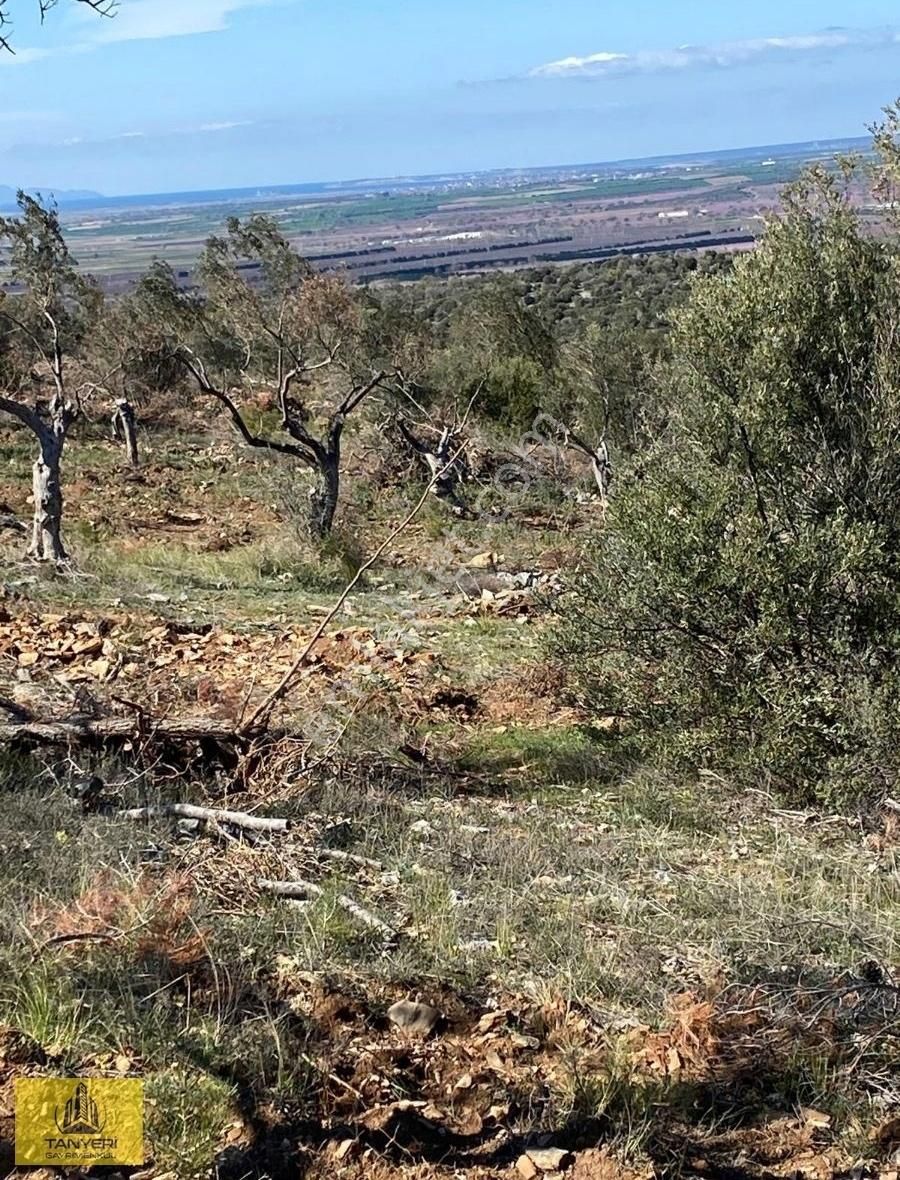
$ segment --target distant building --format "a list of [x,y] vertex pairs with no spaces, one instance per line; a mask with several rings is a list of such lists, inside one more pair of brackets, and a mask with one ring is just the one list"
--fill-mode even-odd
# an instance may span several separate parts
[[689,210],[678,210],[676,211],[663,211],[658,214],[658,218],[661,220],[674,220],[687,218],[691,215]]

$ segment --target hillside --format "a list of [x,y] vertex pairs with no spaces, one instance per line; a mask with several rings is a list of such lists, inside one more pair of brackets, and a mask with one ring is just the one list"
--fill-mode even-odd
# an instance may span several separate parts
[[110,1172],[138,1180],[539,1180],[895,1178],[900,1151],[898,688],[900,485],[900,283],[891,244],[873,236],[849,193],[823,172],[792,191],[756,250],[741,256],[645,256],[463,279],[364,288],[311,267],[269,217],[230,220],[205,243],[195,284],[158,262],[122,297],[84,280],[57,212],[27,198],[3,229],[12,284],[0,307],[0,934],[0,1174],[88,1177],[89,1169],[15,1167],[15,1083],[28,1078],[134,1079],[145,1086],[144,1164]]

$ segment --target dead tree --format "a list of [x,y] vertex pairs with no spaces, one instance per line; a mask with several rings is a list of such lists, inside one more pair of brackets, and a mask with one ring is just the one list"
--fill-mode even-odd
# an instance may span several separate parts
[[589,445],[567,428],[565,432],[565,441],[567,446],[581,453],[590,459],[592,471],[602,502],[606,504],[613,477],[613,471],[607,443],[604,438],[595,448]]
[[136,416],[132,404],[125,398],[119,398],[114,403],[115,407],[111,420],[112,434],[113,440],[125,444],[127,460],[131,468],[137,468],[139,464],[139,452],[138,448]]
[[431,480],[431,491],[436,498],[449,505],[454,514],[461,517],[467,514],[467,507],[460,491],[460,485],[463,479],[464,471],[461,458],[453,459],[460,449],[456,429],[444,428],[436,442],[431,444],[414,435],[403,418],[398,418],[398,429],[405,442],[419,457],[428,469]]
[[55,209],[46,208],[33,198],[19,193],[20,218],[0,219],[0,238],[11,242],[12,276],[22,293],[6,297],[0,305],[0,333],[5,352],[0,360],[0,381],[7,391],[0,399],[0,411],[17,420],[35,435],[38,450],[33,466],[33,528],[28,554],[38,560],[62,562],[68,557],[62,539],[63,499],[61,469],[63,450],[70,429],[80,412],[80,395],[69,393],[67,375],[67,353],[77,345],[85,320],[96,304],[91,287],[79,277],[63,237]]

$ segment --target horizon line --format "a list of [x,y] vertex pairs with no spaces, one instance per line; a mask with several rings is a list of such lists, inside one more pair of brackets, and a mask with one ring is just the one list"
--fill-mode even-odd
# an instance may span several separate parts
[[[822,137],[806,140],[748,144],[730,148],[695,149],[687,152],[667,153],[602,160],[521,166],[503,166],[417,174],[399,173],[392,176],[364,176],[352,178],[315,180],[227,186],[207,189],[202,188],[140,192],[101,193],[69,200],[58,199],[54,187],[37,185],[28,186],[0,184],[0,188],[29,193],[45,193],[61,205],[90,207],[91,202],[99,200],[121,200],[142,198],[186,197],[236,193],[265,196],[268,189],[272,194],[313,186],[335,187],[387,184],[401,182],[412,183],[433,180],[520,173],[524,174],[549,170],[603,168],[653,162],[686,161],[697,158],[744,152],[764,151],[871,142],[870,135]],[[8,207],[0,200],[0,208]]]

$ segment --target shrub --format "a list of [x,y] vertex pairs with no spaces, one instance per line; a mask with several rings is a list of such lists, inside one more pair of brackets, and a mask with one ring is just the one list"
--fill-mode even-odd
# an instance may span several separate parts
[[674,324],[671,361],[664,373],[671,417],[665,433],[628,475],[623,473],[605,528],[556,635],[556,647],[576,668],[580,696],[595,711],[617,716],[642,749],[754,779],[769,778],[794,794],[845,803],[881,789],[897,775],[900,674],[894,668],[900,634],[900,394],[898,390],[898,275],[887,249],[862,235],[855,215],[833,181],[813,173],[787,195],[784,210],[756,252],[743,258],[730,274],[701,279]]

